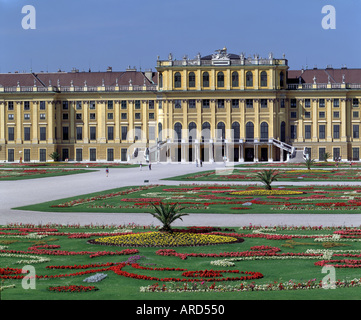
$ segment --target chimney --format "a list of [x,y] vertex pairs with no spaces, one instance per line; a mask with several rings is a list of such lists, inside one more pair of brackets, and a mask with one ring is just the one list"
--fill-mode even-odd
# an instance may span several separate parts
[[153,81],[152,79],[153,75],[152,69],[146,69],[145,72],[145,76],[150,82],[154,82]]

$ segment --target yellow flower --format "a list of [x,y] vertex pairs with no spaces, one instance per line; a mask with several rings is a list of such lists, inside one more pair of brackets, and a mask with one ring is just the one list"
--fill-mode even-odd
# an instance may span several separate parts
[[301,194],[305,193],[301,191],[283,190],[264,190],[258,189],[260,190],[250,190],[242,191],[232,192],[229,194],[236,195],[250,195],[254,196],[255,195],[259,196],[280,195],[292,195]]
[[90,243],[109,245],[130,247],[139,246],[163,247],[182,246],[193,246],[237,242],[237,238],[229,236],[206,234],[199,234],[184,232],[175,232],[171,233],[159,232],[144,232],[142,233],[122,235],[99,238],[92,241]]

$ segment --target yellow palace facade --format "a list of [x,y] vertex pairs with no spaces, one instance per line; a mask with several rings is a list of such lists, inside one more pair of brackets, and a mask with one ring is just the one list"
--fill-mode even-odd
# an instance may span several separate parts
[[359,161],[361,144],[360,135],[361,69],[333,68],[329,66],[324,69],[289,70],[288,61],[284,58],[250,56],[231,54],[224,48],[210,55],[176,60],[170,54],[166,60],[157,59],[155,72],[148,70],[144,72],[130,68],[120,73],[109,68],[104,72],[80,72],[74,68],[71,72],[9,73],[0,75],[0,162],[38,162],[51,161],[50,153],[57,152],[63,161],[144,162],[193,162],[197,161],[212,162],[283,161],[302,160],[307,155],[313,159],[323,160],[325,153],[336,159]]

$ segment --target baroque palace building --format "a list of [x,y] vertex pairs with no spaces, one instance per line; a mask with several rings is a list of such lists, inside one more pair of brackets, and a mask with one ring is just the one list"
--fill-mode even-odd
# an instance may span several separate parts
[[0,75],[0,161],[11,162],[42,162],[51,160],[50,154],[56,151],[60,154],[60,160],[79,161],[164,162],[227,161],[232,162],[255,161],[285,161],[295,157],[301,159],[307,155],[313,159],[323,160],[325,153],[336,159],[360,161],[360,129],[361,69],[339,68],[289,70],[288,61],[284,58],[250,56],[231,54],[225,48],[206,56],[198,55],[193,59],[174,60],[171,53],[166,61],[157,59],[156,72],[149,70],[144,72],[129,68],[122,72],[114,72],[110,66],[106,72],[80,72],[74,68],[71,72],[9,73]]

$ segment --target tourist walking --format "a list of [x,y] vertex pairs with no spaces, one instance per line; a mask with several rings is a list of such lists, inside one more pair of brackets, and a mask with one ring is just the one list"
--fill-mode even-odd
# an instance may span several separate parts
[[106,170],[106,177],[108,177],[109,172],[109,168],[107,166],[105,172]]

